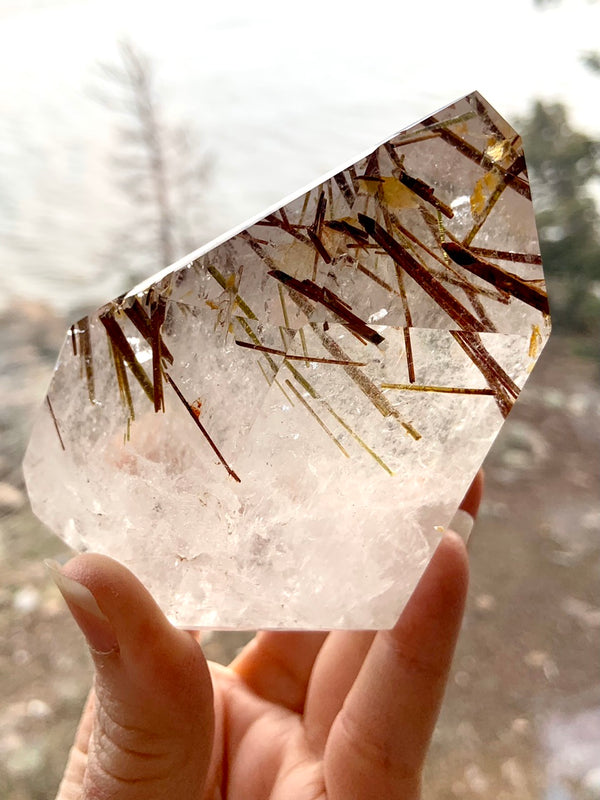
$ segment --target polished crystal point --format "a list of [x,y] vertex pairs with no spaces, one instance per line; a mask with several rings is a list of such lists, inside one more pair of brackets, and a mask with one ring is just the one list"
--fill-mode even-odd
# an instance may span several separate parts
[[242,228],[194,253],[71,327],[29,444],[24,469],[34,512],[73,548],[110,554],[131,568],[149,587],[173,623],[189,628],[384,628],[393,625],[518,395],[549,335],[550,322],[531,198],[520,136],[475,92],[396,135],[373,151]]

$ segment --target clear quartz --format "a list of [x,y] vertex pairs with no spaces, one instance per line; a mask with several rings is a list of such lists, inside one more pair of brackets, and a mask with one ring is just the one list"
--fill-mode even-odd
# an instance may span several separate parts
[[244,227],[194,253],[70,327],[23,463],[33,511],[75,550],[105,553],[127,565],[143,580],[174,623],[187,628],[371,629],[393,626],[548,339],[550,323],[533,210],[520,138],[477,92],[405,130],[363,158]]

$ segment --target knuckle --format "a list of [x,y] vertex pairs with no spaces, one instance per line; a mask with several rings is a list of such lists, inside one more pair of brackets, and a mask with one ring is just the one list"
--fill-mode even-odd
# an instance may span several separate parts
[[394,636],[392,631],[385,631],[388,646],[393,653],[396,660],[403,668],[407,672],[434,682],[436,682],[445,677],[447,670],[447,665],[439,659],[429,659],[423,656],[422,652],[402,646]]
[[421,765],[413,760],[404,759],[398,745],[397,731],[390,731],[389,735],[381,734],[375,718],[369,725],[357,721],[347,709],[343,708],[335,723],[335,735],[341,739],[341,746],[344,753],[346,763],[353,765],[353,770],[364,778],[368,784],[378,787],[378,796],[384,796],[390,800],[397,797],[408,798],[416,798],[420,796],[421,777]]
[[106,705],[101,705],[97,709],[95,723],[90,744],[90,756],[106,776],[120,782],[138,782],[159,780],[168,776],[173,766],[173,750],[164,738],[153,733],[144,726],[131,725],[119,719],[117,715],[108,711]]
[[390,743],[378,736],[374,729],[366,730],[364,724],[359,724],[347,710],[343,709],[336,722],[337,729],[336,733],[342,737],[343,747],[352,758],[369,765],[369,768],[386,773],[392,769],[393,759]]

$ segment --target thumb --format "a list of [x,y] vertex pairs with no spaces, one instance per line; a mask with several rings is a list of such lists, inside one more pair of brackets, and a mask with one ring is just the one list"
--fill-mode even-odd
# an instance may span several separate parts
[[144,586],[124,567],[106,556],[88,554],[75,557],[62,568],[52,561],[47,565],[75,620],[87,639],[95,666],[94,697],[86,710],[90,720],[83,720],[58,798],[113,798],[117,800],[198,798],[204,786],[211,753],[214,725],[212,686],[207,665],[199,645],[189,634],[172,627]]

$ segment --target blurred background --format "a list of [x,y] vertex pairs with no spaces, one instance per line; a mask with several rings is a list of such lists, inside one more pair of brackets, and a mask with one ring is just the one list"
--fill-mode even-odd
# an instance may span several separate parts
[[[194,2],[190,0],[0,0],[0,691],[0,796],[9,800],[53,798],[92,672],[82,641],[43,569],[42,558],[68,556],[62,544],[37,522],[29,510],[20,467],[32,420],[43,398],[67,324],[154,271],[428,113],[477,88],[524,136],[554,320],[554,334],[487,462],[487,492],[471,545],[472,577],[468,610],[447,697],[429,760],[425,796],[439,798],[589,800],[600,797],[600,402],[600,37],[600,2],[507,0],[497,5],[465,0],[408,4],[385,2]],[[244,642],[240,634],[211,634],[206,641],[207,656],[226,662]]]

